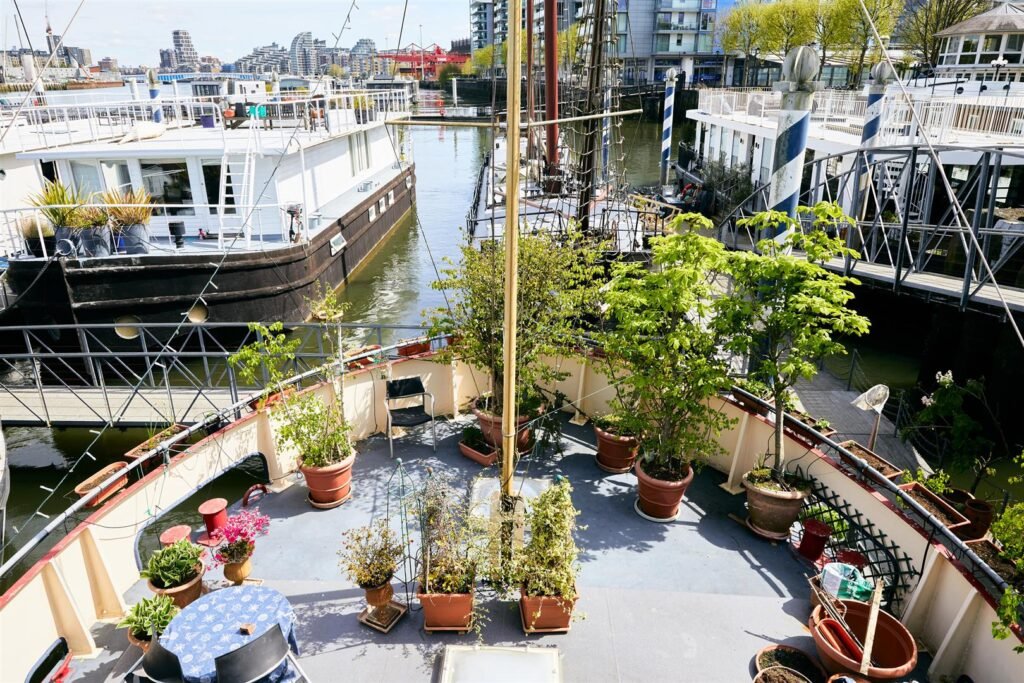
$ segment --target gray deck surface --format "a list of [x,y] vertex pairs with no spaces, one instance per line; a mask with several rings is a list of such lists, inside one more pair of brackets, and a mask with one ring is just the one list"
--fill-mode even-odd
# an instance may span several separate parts
[[[488,589],[478,592],[490,615],[481,639],[488,645],[527,645],[559,648],[566,681],[682,681],[731,683],[750,680],[752,657],[764,645],[783,642],[814,652],[813,642],[804,626],[810,610],[803,566],[786,545],[760,540],[726,515],[743,513],[744,497],[729,495],[717,486],[725,477],[707,468],[698,475],[688,492],[679,521],[665,525],[645,521],[634,513],[635,476],[605,474],[594,465],[591,427],[564,426],[566,454],[521,462],[531,478],[565,474],[574,485],[573,502],[582,511],[580,594],[576,612],[584,614],[567,635],[523,636],[517,602],[497,600]],[[356,616],[363,607],[363,592],[339,573],[336,555],[342,532],[384,514],[388,504],[387,483],[396,463],[388,458],[386,439],[376,437],[361,443],[354,470],[354,496],[348,503],[331,511],[316,511],[305,502],[305,488],[299,485],[264,499],[258,507],[272,518],[270,535],[257,540],[253,576],[285,594],[295,608],[302,666],[313,681],[431,681],[445,644],[473,644],[474,635],[425,635],[418,605],[386,636],[357,623]],[[458,455],[457,424],[438,424],[439,446],[436,455],[413,434],[396,442],[396,452],[414,477],[422,478],[427,467],[456,475],[468,485],[475,475],[494,476],[496,468],[485,470]],[[124,680],[124,672],[141,654],[133,649],[123,654],[125,635],[103,624],[96,635],[116,649],[95,659],[75,662],[80,681]],[[126,596],[129,603],[149,593],[140,583]],[[207,584],[217,584],[217,575],[207,573]],[[396,582],[396,597],[403,598],[401,585]]]

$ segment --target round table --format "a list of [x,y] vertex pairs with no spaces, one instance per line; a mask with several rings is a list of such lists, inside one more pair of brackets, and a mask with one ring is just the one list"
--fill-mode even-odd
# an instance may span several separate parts
[[[294,613],[288,600],[278,591],[262,586],[236,586],[211,592],[183,609],[171,622],[160,638],[161,644],[179,658],[186,683],[214,683],[216,679],[215,658],[240,648],[266,632],[275,624],[279,624],[293,651],[298,655],[298,646],[294,633]],[[240,626],[247,623],[256,625],[252,635],[241,634]]]

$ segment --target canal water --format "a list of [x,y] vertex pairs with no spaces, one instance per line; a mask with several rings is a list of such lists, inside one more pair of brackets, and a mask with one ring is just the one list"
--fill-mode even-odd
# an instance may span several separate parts
[[[342,291],[341,298],[350,305],[345,318],[350,322],[393,325],[421,324],[424,311],[444,305],[442,293],[429,287],[445,259],[457,260],[477,173],[489,146],[489,132],[483,129],[427,128],[411,128],[417,171],[417,204],[413,211]],[[8,427],[3,429],[11,466],[12,490],[7,509],[7,545],[3,556],[8,557],[49,521],[35,511],[51,489],[57,489],[38,512],[51,517],[66,509],[76,498],[72,488],[94,472],[113,461],[152,434],[140,429],[107,429],[90,452],[97,460],[84,459],[69,473],[96,435],[89,430]],[[657,184],[660,149],[660,124],[625,119],[622,126],[628,181],[637,186]],[[144,537],[144,548],[156,546],[155,532],[174,524],[202,525],[196,509],[200,502],[216,495],[235,501],[254,483],[257,472],[244,470],[229,472],[166,515]],[[0,590],[8,588],[16,571],[0,581]],[[684,132],[677,126],[676,142]]]

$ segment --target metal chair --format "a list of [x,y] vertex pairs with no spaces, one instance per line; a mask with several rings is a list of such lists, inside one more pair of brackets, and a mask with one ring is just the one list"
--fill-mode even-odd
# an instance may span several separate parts
[[147,678],[155,683],[183,683],[184,677],[180,661],[176,655],[162,646],[158,638],[154,638],[142,659],[142,668]]
[[238,649],[215,658],[217,683],[252,683],[267,677],[286,661],[293,666],[303,681],[310,681],[294,656],[279,624],[275,624],[265,633]]
[[[387,430],[390,456],[394,458],[392,426],[408,427],[417,426],[430,421],[433,441],[433,449],[436,453],[436,432],[434,418],[434,398],[432,394],[426,391],[421,378],[416,376],[386,381],[386,396],[384,403],[387,413]],[[402,408],[392,408],[392,401],[420,397],[421,405]],[[426,410],[426,400],[429,396],[431,404],[429,414]]]

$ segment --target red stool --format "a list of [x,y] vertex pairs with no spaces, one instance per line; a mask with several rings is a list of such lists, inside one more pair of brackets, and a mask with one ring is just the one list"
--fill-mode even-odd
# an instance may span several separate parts
[[198,507],[198,511],[202,515],[207,531],[200,535],[198,543],[211,547],[221,544],[221,532],[227,521],[227,500],[223,498],[215,498],[206,501]]
[[191,534],[191,528],[187,525],[177,525],[167,529],[160,534],[159,539],[162,547],[167,547],[183,539],[188,539]]

